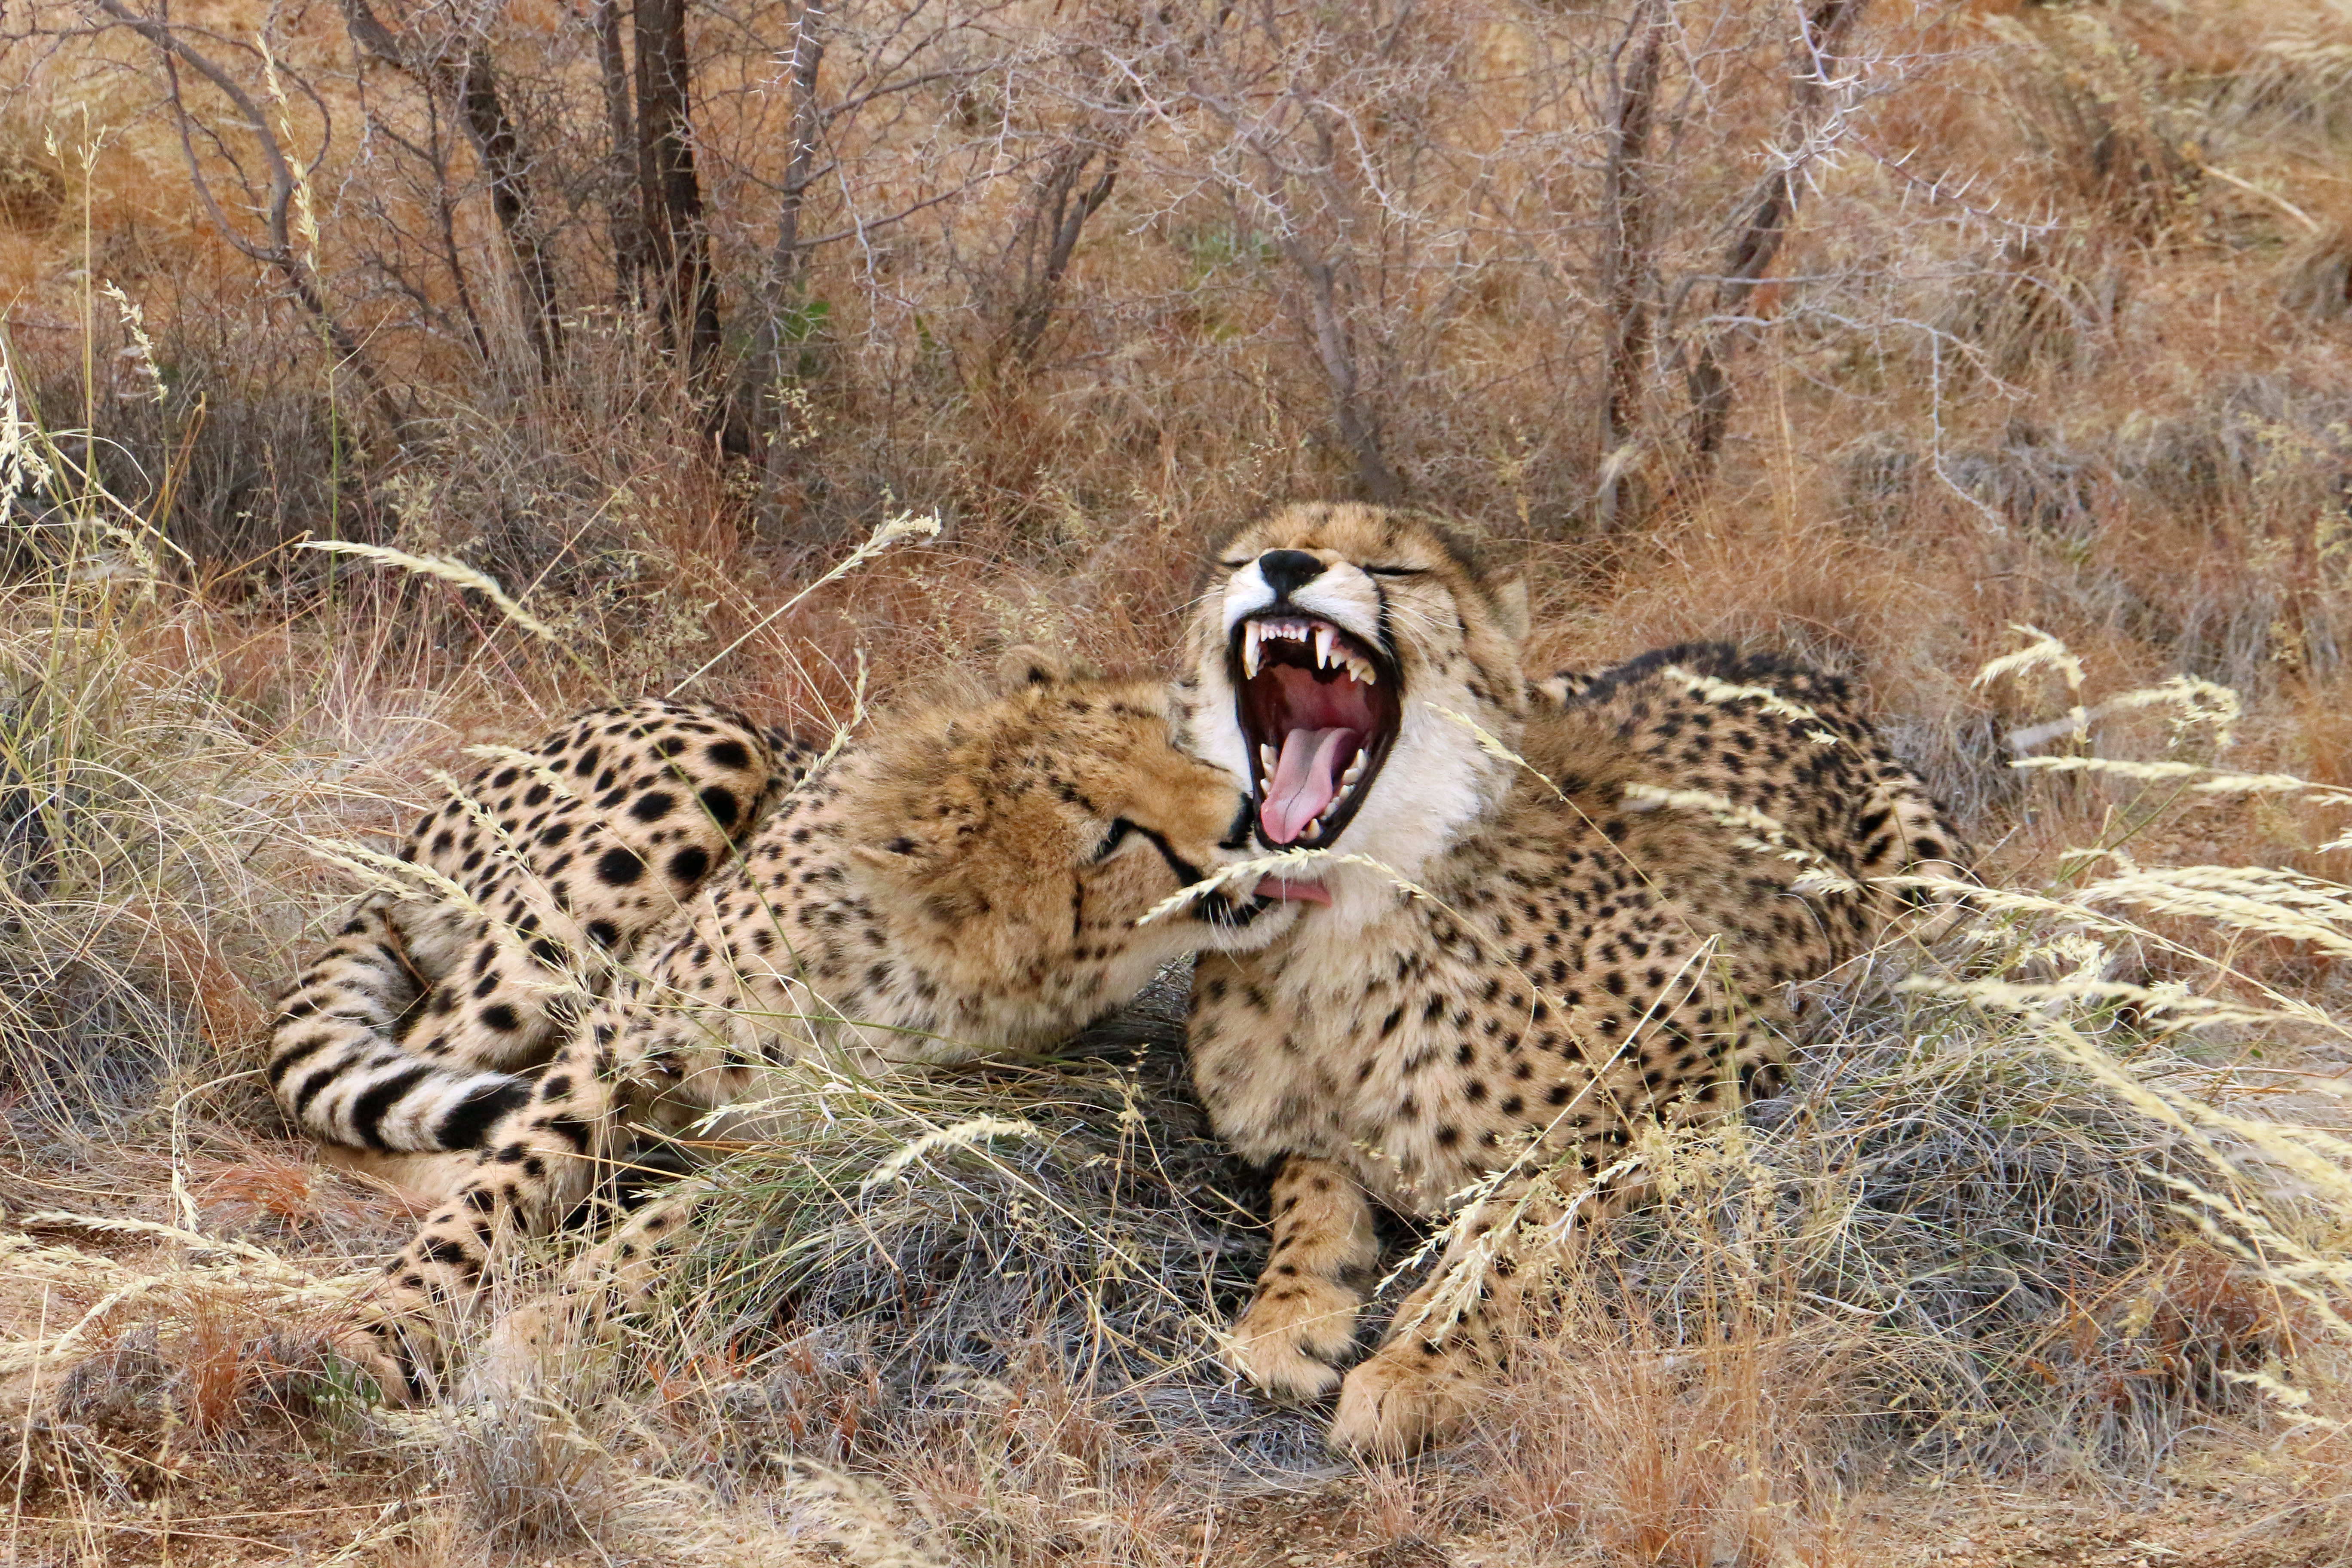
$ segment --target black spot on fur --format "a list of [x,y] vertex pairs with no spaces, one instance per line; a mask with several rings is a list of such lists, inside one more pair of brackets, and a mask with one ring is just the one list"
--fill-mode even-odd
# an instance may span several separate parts
[[461,1245],[449,1239],[437,1237],[420,1242],[417,1250],[419,1256],[427,1261],[471,1272],[474,1260]]
[[591,1143],[591,1128],[584,1120],[572,1115],[542,1119],[542,1124],[547,1130],[556,1132],[572,1143],[576,1151],[585,1152]]
[[373,1084],[354,1101],[351,1119],[355,1131],[373,1147],[383,1147],[376,1125],[389,1108],[419,1082],[436,1071],[431,1063],[418,1062]]
[[446,1149],[478,1148],[489,1129],[529,1099],[530,1087],[518,1079],[485,1085],[475,1090],[446,1114],[435,1130],[435,1140]]

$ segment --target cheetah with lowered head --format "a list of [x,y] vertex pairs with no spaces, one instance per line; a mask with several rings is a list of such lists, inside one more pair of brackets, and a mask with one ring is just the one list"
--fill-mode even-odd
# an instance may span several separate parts
[[[1238,1369],[1277,1396],[1339,1395],[1329,1440],[1339,1449],[1398,1453],[1443,1434],[1472,1410],[1527,1290],[1595,1205],[1623,1205],[1642,1190],[1631,1143],[1644,1120],[1705,1124],[1775,1089],[1806,1005],[1794,990],[1871,945],[1905,905],[1878,879],[1957,877],[1958,841],[1919,781],[1890,756],[1839,679],[1718,645],[1672,648],[1535,691],[1521,667],[1525,587],[1453,527],[1413,513],[1354,505],[1299,505],[1243,528],[1221,548],[1191,629],[1187,747],[1251,779],[1255,837],[1264,852],[1315,851],[1281,868],[1291,897],[1318,900],[1271,946],[1199,959],[1188,1036],[1194,1081],[1218,1131],[1245,1159],[1274,1164],[1272,1254],[1230,1341]],[[1341,1375],[1377,1254],[1372,1205],[1437,1217],[1478,1193],[1429,1282],[1403,1302],[1378,1350]]]
[[[377,1288],[388,1320],[355,1347],[391,1398],[419,1395],[437,1351],[435,1313],[473,1295],[502,1236],[557,1223],[639,1147],[748,1097],[763,1066],[822,1054],[863,1071],[1047,1046],[1135,994],[1166,962],[1203,948],[1266,941],[1290,915],[1276,900],[1219,896],[1185,918],[1142,921],[1159,903],[1245,853],[1246,805],[1237,777],[1175,750],[1169,689],[1156,683],[1071,678],[1024,649],[1009,691],[988,703],[916,710],[822,758],[721,711],[644,703],[579,720],[524,760],[496,763],[459,805],[422,824],[410,855],[453,883],[440,899],[372,901],[283,1002],[269,1076],[289,1115],[320,1140],[379,1151],[470,1151],[470,1163]],[[651,1283],[638,1240],[621,1240],[600,1259],[624,1308]],[[655,1246],[678,1209],[657,1205],[634,1233]]]

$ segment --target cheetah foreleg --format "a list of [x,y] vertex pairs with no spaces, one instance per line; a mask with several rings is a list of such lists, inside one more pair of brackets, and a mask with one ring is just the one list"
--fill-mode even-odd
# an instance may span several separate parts
[[1318,1398],[1340,1384],[1339,1367],[1353,1351],[1355,1320],[1365,1295],[1363,1286],[1378,1259],[1370,1205],[1358,1184],[1328,1161],[1294,1156],[1286,1160],[1272,1184],[1273,1234],[1268,1262],[1261,1273],[1253,1300],[1234,1327],[1226,1358],[1244,1377],[1276,1398]]
[[513,1235],[548,1230],[588,1194],[619,1152],[626,1133],[619,1110],[624,1086],[597,1073],[595,1037],[584,1029],[551,1062],[526,1104],[509,1112],[489,1131],[482,1154],[446,1205],[430,1215],[417,1236],[388,1266],[374,1299],[390,1318],[364,1331],[368,1341],[354,1347],[393,1404],[422,1396],[440,1355],[440,1335],[472,1300],[488,1276],[494,1256]]
[[1526,1181],[1506,1182],[1474,1210],[1455,1220],[1455,1237],[1429,1279],[1402,1303],[1380,1347],[1346,1376],[1327,1442],[1340,1453],[1398,1457],[1448,1436],[1465,1422],[1504,1361],[1504,1348],[1518,1330],[1518,1314],[1529,1279],[1555,1273],[1563,1257],[1559,1207]]
[[689,1177],[677,1183],[630,1215],[615,1231],[572,1262],[558,1291],[501,1315],[492,1328],[484,1354],[471,1375],[480,1390],[512,1394],[536,1386],[543,1373],[580,1348],[610,1349],[619,1339],[622,1322],[649,1307],[680,1245],[692,1234],[694,1215],[713,1189],[706,1180]]

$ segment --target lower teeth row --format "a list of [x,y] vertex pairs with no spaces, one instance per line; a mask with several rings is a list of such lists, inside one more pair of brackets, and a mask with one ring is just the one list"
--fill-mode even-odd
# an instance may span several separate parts
[[[1342,773],[1339,785],[1330,801],[1301,832],[1301,839],[1320,838],[1326,823],[1349,797],[1367,766],[1367,752],[1360,747],[1349,765]],[[1261,764],[1264,771],[1259,788],[1261,800],[1271,795],[1278,756],[1270,745],[1262,742],[1259,748]]]

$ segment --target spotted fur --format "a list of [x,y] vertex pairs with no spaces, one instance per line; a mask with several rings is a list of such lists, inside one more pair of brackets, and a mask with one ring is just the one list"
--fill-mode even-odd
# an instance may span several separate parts
[[415,895],[368,898],[280,1001],[267,1075],[286,1116],[321,1143],[359,1151],[415,1152],[477,1149],[487,1128],[529,1097],[529,1075],[555,1052],[564,1030],[691,897],[814,755],[809,748],[722,708],[648,699],[586,714],[560,728],[531,752],[495,759],[414,829],[401,858],[426,871]]
[[[1475,1407],[1479,1385],[1503,1358],[1524,1281],[1543,1272],[1512,1249],[1562,1217],[1568,1195],[1589,1186],[1583,1214],[1632,1200],[1641,1184],[1616,1167],[1644,1121],[1705,1124],[1775,1089],[1807,1007],[1798,989],[1875,942],[1904,906],[1872,879],[1912,871],[1953,874],[1959,843],[1917,779],[1887,753],[1843,680],[1774,658],[1707,644],[1666,649],[1536,692],[1520,668],[1524,601],[1511,575],[1454,530],[1412,514],[1357,506],[1298,506],[1246,528],[1226,545],[1193,626],[1189,731],[1206,756],[1235,765],[1231,627],[1269,598],[1259,560],[1275,550],[1307,552],[1324,565],[1309,578],[1286,557],[1290,600],[1387,651],[1402,676],[1404,727],[1370,796],[1328,849],[1337,857],[1285,872],[1321,881],[1330,899],[1261,952],[1204,955],[1197,965],[1188,1042],[1196,1083],[1218,1131],[1247,1159],[1274,1164],[1272,1255],[1233,1337],[1234,1362],[1265,1389],[1289,1397],[1340,1392],[1330,1439],[1341,1449],[1402,1450],[1441,1434]],[[1490,1184],[1431,1283],[1404,1302],[1381,1347],[1341,1377],[1376,1255],[1372,1205],[1439,1218],[1482,1181]],[[1436,1294],[1456,1265],[1471,1276],[1461,1298]]]
[[[393,1397],[418,1394],[431,1379],[446,1310],[471,1299],[505,1237],[554,1225],[646,1147],[751,1095],[764,1068],[815,1056],[863,1073],[1050,1044],[1137,993],[1165,963],[1196,950],[1267,941],[1290,914],[1243,892],[1146,923],[1155,905],[1237,857],[1230,837],[1243,801],[1234,777],[1174,748],[1168,689],[1153,683],[1076,679],[1024,658],[1020,685],[990,703],[906,713],[799,775],[734,856],[576,1018],[524,1094],[480,1128],[474,1163],[385,1273],[377,1294],[390,1319],[358,1348]],[[604,1255],[614,1272],[598,1288],[626,1308],[648,1280],[637,1239],[622,1238]],[[656,1246],[682,1221],[679,1205],[660,1204],[628,1234]]]

